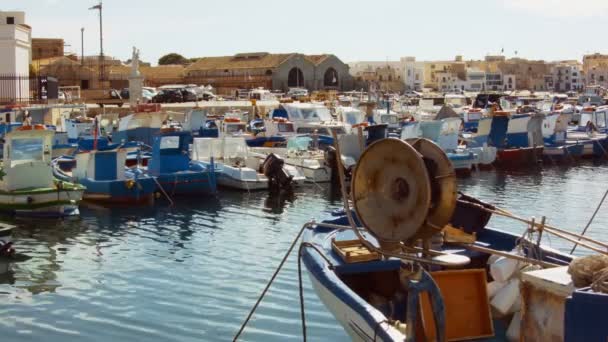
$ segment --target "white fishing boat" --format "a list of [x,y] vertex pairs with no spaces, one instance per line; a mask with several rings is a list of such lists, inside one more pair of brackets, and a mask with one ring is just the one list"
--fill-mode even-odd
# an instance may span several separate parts
[[268,189],[268,179],[264,174],[259,172],[261,164],[261,159],[249,153],[249,149],[243,137],[223,137],[221,138],[195,138],[193,143],[192,154],[192,160],[205,164],[209,164],[214,163],[217,174],[217,181],[218,185],[228,188],[243,190],[253,190]]
[[295,168],[299,174],[303,175],[306,181],[316,183],[331,181],[331,168],[326,159],[326,152],[320,149],[318,136],[316,142],[308,134],[289,138],[287,142],[287,147],[263,148],[253,148],[252,150],[259,154],[263,160],[268,154],[273,153],[281,157],[287,166]]
[[82,198],[85,187],[80,185],[54,179],[51,163],[52,155],[52,145],[54,132],[47,130],[41,124],[32,126],[23,126],[5,136],[3,163],[0,172],[0,210],[20,216],[53,217],[60,217],[78,215],[78,204]]
[[322,142],[333,143],[332,134],[335,131],[339,136],[346,133],[345,124],[334,119],[326,106],[316,103],[286,103],[273,110],[270,116],[273,119],[282,117],[293,123],[296,134],[308,134],[317,133],[327,139],[322,139]]

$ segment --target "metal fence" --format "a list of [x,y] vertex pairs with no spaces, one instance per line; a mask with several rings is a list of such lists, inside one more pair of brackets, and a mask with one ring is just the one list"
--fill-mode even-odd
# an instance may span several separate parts
[[49,99],[57,99],[58,95],[57,79],[45,76],[30,76],[10,74],[0,74],[0,105],[15,104],[21,105],[47,103]]

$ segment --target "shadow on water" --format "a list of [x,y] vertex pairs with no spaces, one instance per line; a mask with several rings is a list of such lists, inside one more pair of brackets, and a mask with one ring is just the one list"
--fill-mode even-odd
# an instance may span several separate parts
[[275,214],[282,214],[288,204],[293,204],[296,199],[296,194],[292,191],[281,191],[279,192],[269,192],[264,202],[264,212]]

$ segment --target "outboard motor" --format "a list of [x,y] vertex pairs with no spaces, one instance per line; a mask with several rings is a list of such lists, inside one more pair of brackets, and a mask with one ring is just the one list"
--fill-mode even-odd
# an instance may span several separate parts
[[284,160],[276,154],[272,153],[267,156],[262,165],[263,174],[269,179],[269,188],[272,192],[274,190],[291,189],[292,187],[292,181],[293,177],[284,169]]

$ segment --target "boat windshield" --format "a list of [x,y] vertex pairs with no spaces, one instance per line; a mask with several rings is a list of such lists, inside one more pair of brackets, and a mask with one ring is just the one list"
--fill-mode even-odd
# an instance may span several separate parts
[[598,128],[606,128],[606,125],[607,121],[606,112],[596,112],[596,119],[595,117],[596,124]]
[[362,116],[360,112],[347,112],[343,113],[344,122],[352,126],[360,123],[363,121]]
[[239,124],[228,124],[225,126],[227,134],[228,133],[234,133],[245,132],[246,130],[246,124],[242,123],[237,123]]
[[278,131],[281,133],[292,133],[294,132],[294,128],[293,123],[278,123]]
[[312,138],[305,136],[303,137],[299,137],[293,138],[288,140],[287,147],[288,150],[298,150],[296,151],[304,150],[308,150],[310,145],[312,141]]
[[294,115],[294,119],[304,120],[309,121],[331,121],[331,115],[328,108],[322,107],[316,107],[314,108],[298,108],[294,111],[291,112],[296,115]]
[[165,136],[167,137],[162,137],[160,144],[160,149],[162,150],[171,149],[175,149],[179,148],[179,136]]
[[326,127],[300,127],[296,130],[298,134],[311,134],[315,133],[315,131],[320,135],[332,135]]
[[381,116],[381,121],[382,123],[391,124],[397,124],[398,122],[398,118],[394,115],[386,114]]
[[26,138],[24,139],[16,139],[12,141],[12,145],[11,166],[15,166],[15,165],[33,161],[43,161],[43,139],[37,138]]

